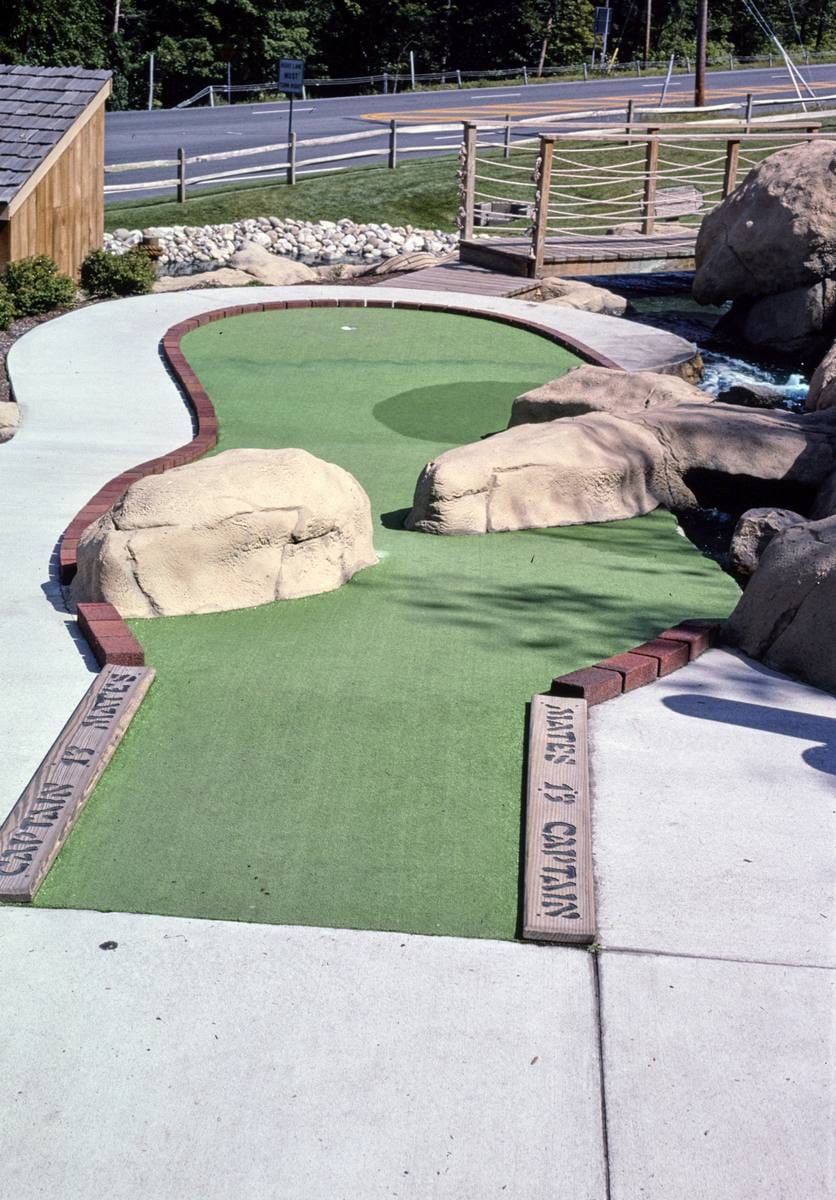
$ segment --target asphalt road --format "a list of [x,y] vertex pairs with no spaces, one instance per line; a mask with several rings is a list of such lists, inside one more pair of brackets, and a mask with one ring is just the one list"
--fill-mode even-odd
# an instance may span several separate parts
[[[402,153],[411,145],[425,147],[420,154],[452,153],[459,141],[461,121],[489,122],[503,119],[506,114],[530,120],[567,117],[570,112],[592,109],[624,110],[630,99],[653,107],[660,102],[663,77],[624,75],[615,78],[490,88],[315,99],[295,102],[294,128],[300,140],[366,132],[393,119],[415,126],[419,132],[400,137]],[[179,146],[189,155],[236,151],[287,141],[288,105],[285,101],[183,109],[109,113],[106,122],[106,163],[110,165],[175,157]],[[708,104],[742,102],[750,91],[757,100],[790,98],[796,94],[786,72],[776,68],[709,73]],[[282,151],[189,167],[190,179],[212,172],[256,167],[245,177],[258,180],[285,174],[275,166],[285,158]],[[327,147],[299,149],[300,174],[305,174],[305,160],[342,152],[369,150],[369,155],[349,164],[328,164],[329,169],[343,169],[384,158],[387,140],[383,138]],[[836,63],[805,67],[804,76],[819,94],[836,93]],[[106,183],[114,185],[174,178],[172,167],[108,174]],[[693,76],[673,76],[666,101],[668,107],[689,105],[693,98]],[[109,194],[109,200],[171,194],[172,185],[135,192]]]

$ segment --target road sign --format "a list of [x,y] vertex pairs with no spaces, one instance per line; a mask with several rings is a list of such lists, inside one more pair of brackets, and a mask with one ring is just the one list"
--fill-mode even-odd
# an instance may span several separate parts
[[608,7],[599,6],[595,8],[593,32],[595,36],[599,36],[604,37],[608,34],[612,15],[612,10]]
[[278,90],[291,95],[301,95],[304,87],[304,60],[290,59],[279,59]]

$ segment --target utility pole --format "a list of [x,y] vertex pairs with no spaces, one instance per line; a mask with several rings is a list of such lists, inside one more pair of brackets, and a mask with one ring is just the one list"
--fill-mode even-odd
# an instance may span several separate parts
[[645,27],[644,55],[643,64],[646,69],[650,60],[651,50],[651,33],[652,11],[652,0],[647,0]]
[[[602,39],[601,57],[602,65],[605,69],[607,62],[607,50],[610,18],[608,14],[606,18],[606,23]],[[606,10],[610,10],[610,0],[605,0],[605,6]]]
[[695,107],[703,107],[705,103],[705,81],[707,46],[708,12],[708,0],[697,0],[697,23],[695,85],[694,102]]

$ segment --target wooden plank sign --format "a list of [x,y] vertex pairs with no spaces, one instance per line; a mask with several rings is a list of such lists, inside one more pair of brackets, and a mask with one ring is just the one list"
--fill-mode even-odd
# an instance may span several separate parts
[[588,943],[594,941],[595,929],[591,844],[591,820],[589,786],[586,701],[538,694],[532,698],[529,725],[524,892],[523,936],[529,939],[557,942]]
[[0,829],[0,900],[26,902],[32,899],[116,748],[156,674],[152,668],[107,665],[98,675],[58,737]]

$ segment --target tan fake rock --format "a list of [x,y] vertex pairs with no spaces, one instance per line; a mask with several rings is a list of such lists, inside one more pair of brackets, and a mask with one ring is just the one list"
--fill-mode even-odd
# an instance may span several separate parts
[[809,390],[805,404],[808,411],[816,411],[836,407],[836,342],[818,365],[811,378]]
[[691,471],[699,471],[818,486],[836,466],[836,420],[825,413],[805,416],[702,403],[653,408],[634,413],[595,413],[543,423],[519,425],[484,440],[446,452],[427,465],[418,480],[407,527],[429,533],[466,534],[545,527],[618,519],[647,513],[660,504],[680,511],[698,506],[688,482]]
[[0,443],[8,441],[13,437],[17,430],[19,424],[20,414],[19,406],[13,401],[0,401]]
[[790,510],[775,508],[753,508],[745,512],[738,521],[733,534],[730,549],[730,561],[738,575],[745,576],[753,574],[766,547],[775,535],[790,527],[806,523],[805,518]]
[[622,317],[627,312],[628,304],[626,299],[607,289],[572,279],[549,279],[543,281],[541,287],[544,294],[543,303],[549,306],[568,308],[588,312]]
[[696,271],[693,286],[694,296],[700,303],[720,303],[729,299],[765,296],[808,287],[836,273],[836,141],[823,140],[787,148],[768,157],[751,170],[742,183],[716,208],[703,219],[696,244]]
[[195,289],[240,286],[251,286],[256,278],[245,271],[227,267],[215,270],[183,276],[164,276],[158,279],[153,286],[154,293],[164,293]]
[[551,381],[516,398],[513,403],[509,428],[520,424],[547,421],[594,412],[618,412],[639,411],[662,405],[675,405],[685,403],[711,403],[711,397],[677,376],[643,372],[630,373],[591,365],[582,365]]
[[457,254],[435,255],[426,251],[415,251],[408,253],[396,255],[376,265],[363,273],[376,276],[415,271],[439,265],[457,258]]
[[143,479],[133,484],[118,503],[85,531],[78,546],[78,572],[72,586],[73,601],[108,601],[125,617],[167,616],[222,611],[312,595],[338,588],[360,570],[376,563],[370,502],[355,478],[339,466],[325,462],[300,449],[239,449]]
[[795,525],[776,534],[765,548],[758,566],[735,609],[722,631],[723,640],[772,667],[825,689],[836,690],[836,516]]
[[310,282],[318,282],[319,278],[315,270],[300,262],[274,254],[256,242],[248,242],[230,258],[229,266],[236,270],[243,271],[266,285],[282,286]]

